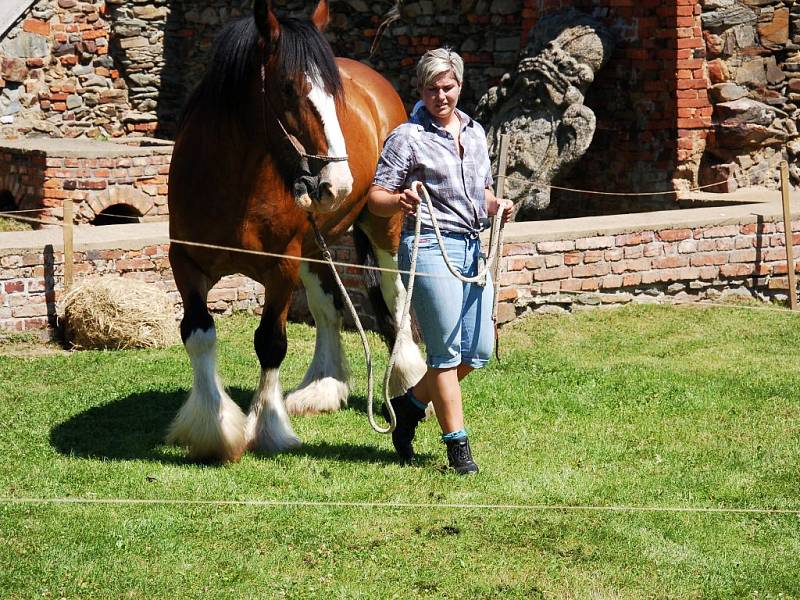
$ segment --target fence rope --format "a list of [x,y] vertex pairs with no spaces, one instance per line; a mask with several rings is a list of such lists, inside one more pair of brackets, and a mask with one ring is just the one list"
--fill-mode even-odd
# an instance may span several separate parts
[[[215,250],[243,253],[254,255],[260,255],[265,257],[323,264],[327,265],[332,264],[337,267],[345,269],[355,269],[365,271],[375,271],[393,274],[410,275],[411,271],[405,270],[337,261],[330,263],[322,259],[273,253],[191,241],[169,238],[167,242]],[[790,316],[800,316],[800,311],[792,311],[785,308],[761,306],[749,306],[745,305],[708,302],[700,300],[696,302],[685,302],[677,301],[668,303],[672,306],[716,307],[743,310],[753,310],[780,313]],[[564,290],[545,294],[543,293],[536,294],[540,297],[547,296],[564,296],[577,297],[589,293],[604,293],[599,291],[570,291]],[[442,279],[451,277],[450,275],[417,271],[416,276]],[[40,221],[45,224],[53,225],[55,223]],[[558,304],[554,301],[549,304]]]
[[59,497],[48,498],[40,497],[1,497],[0,504],[11,505],[98,505],[121,506],[244,506],[270,508],[304,508],[329,509],[334,508],[421,510],[439,510],[443,509],[544,512],[607,512],[630,513],[672,513],[778,515],[800,516],[800,509],[780,508],[708,507],[614,505],[529,504],[477,503],[377,502],[373,501],[301,500],[258,500],[254,499],[234,500],[163,499],[121,498]]
[[[547,187],[551,189],[591,195],[618,196],[636,197],[666,195],[677,195],[695,192],[722,185],[725,182],[720,182],[692,187],[686,190],[670,190],[647,192],[614,192],[565,187],[556,185],[549,182],[529,178],[512,173],[505,175],[506,179],[510,179],[542,187]],[[748,177],[752,175],[758,175],[775,170],[775,167],[766,167],[761,169],[748,172]],[[492,173],[493,177],[497,177],[497,173]]]

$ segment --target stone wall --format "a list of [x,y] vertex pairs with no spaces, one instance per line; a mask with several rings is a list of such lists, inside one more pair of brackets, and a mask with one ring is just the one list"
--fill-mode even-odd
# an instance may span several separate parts
[[[388,25],[373,57],[369,48],[386,13],[394,6],[392,0],[333,0],[329,36],[338,54],[368,62],[388,77],[410,107],[416,97],[413,65],[424,50],[447,43],[463,54],[467,65],[467,80],[460,105],[470,113],[481,95],[513,66],[527,31],[542,14],[570,5],[601,18],[618,36],[618,48],[587,93],[586,103],[598,118],[595,139],[573,174],[556,183],[564,187],[620,192],[657,192],[719,182],[718,192],[749,183],[776,187],[773,167],[785,145],[795,186],[799,183],[796,133],[800,38],[800,9],[794,0],[641,0],[465,0],[458,4],[443,0],[407,0],[401,4],[399,19]],[[250,12],[249,0],[38,0],[0,42],[0,119],[11,122],[0,126],[0,136],[31,135],[106,137],[129,135],[173,136],[181,105],[207,65],[213,38],[225,21]],[[553,206],[562,208],[546,217],[675,207],[670,195],[639,196],[611,205],[606,198],[555,190]],[[311,7],[297,0],[275,1],[283,13],[307,12]]]
[[[557,313],[585,308],[616,306],[632,303],[710,302],[729,297],[785,301],[788,284],[780,203],[716,208],[707,208],[634,215],[509,224],[506,228],[498,317],[503,324],[533,313]],[[46,330],[56,323],[57,304],[63,293],[63,255],[59,229],[0,235],[0,329],[15,331]],[[179,299],[167,260],[168,244],[166,223],[76,228],[75,278],[108,274],[139,279],[159,286],[171,295],[179,312]],[[263,288],[243,276],[224,278],[209,295],[209,308],[218,314],[236,310],[258,310],[263,299]],[[366,304],[359,269],[339,270],[367,327],[374,324]],[[302,291],[295,294],[291,317],[305,320],[309,318]],[[348,240],[335,247],[335,260],[353,263],[355,254]],[[792,223],[795,257],[800,256],[800,218]],[[793,209],[797,215],[800,201],[795,201]]]
[[708,62],[709,96],[714,108],[714,126],[709,133],[707,145],[700,164],[699,184],[721,183],[712,190],[728,192],[743,186],[758,185],[775,188],[779,185],[775,168],[781,159],[791,159],[790,174],[794,184],[800,183],[800,141],[797,136],[800,119],[800,4],[792,0],[761,2],[756,0],[735,3],[731,0],[704,2],[701,18]]
[[65,140],[61,139],[47,140],[24,139],[13,141],[0,141],[0,191],[8,192],[11,197],[6,199],[7,209],[16,210],[43,209],[27,215],[44,221],[56,224],[61,222],[63,201],[68,198],[74,201],[75,223],[92,223],[103,211],[120,213],[147,219],[167,217],[167,181],[172,146],[141,147],[97,141]]

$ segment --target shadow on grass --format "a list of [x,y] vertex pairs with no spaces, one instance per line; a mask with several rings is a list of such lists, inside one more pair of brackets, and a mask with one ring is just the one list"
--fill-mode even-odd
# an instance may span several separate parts
[[[177,453],[163,442],[169,425],[188,395],[188,390],[156,391],[133,394],[104,405],[90,408],[55,426],[50,433],[50,444],[61,454],[74,457],[107,460],[146,460],[176,464],[193,464],[182,451]],[[393,452],[373,445],[358,445],[347,443],[320,442],[305,444],[289,454],[351,462],[394,463],[397,459]],[[244,410],[248,409],[253,390],[234,387],[227,390],[233,400]],[[269,459],[270,454],[260,454],[262,458]],[[362,398],[364,408],[367,401]]]

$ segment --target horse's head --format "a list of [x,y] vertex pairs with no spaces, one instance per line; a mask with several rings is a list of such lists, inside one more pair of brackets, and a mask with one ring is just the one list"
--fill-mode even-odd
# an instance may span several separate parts
[[337,209],[352,190],[353,178],[348,165],[344,138],[336,110],[343,97],[343,87],[331,47],[322,34],[329,18],[327,0],[320,0],[309,22],[292,19],[278,20],[272,10],[271,0],[254,0],[254,17],[266,50],[262,69],[266,120],[275,120],[276,132],[287,141],[282,147],[281,161],[289,165],[292,188],[296,204],[304,210],[326,212]]

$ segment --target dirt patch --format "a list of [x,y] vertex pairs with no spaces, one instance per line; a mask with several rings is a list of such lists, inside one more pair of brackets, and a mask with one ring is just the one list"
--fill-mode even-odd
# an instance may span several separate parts
[[32,358],[57,355],[62,354],[69,354],[58,342],[44,340],[35,334],[12,334],[0,332],[0,356],[23,358]]

